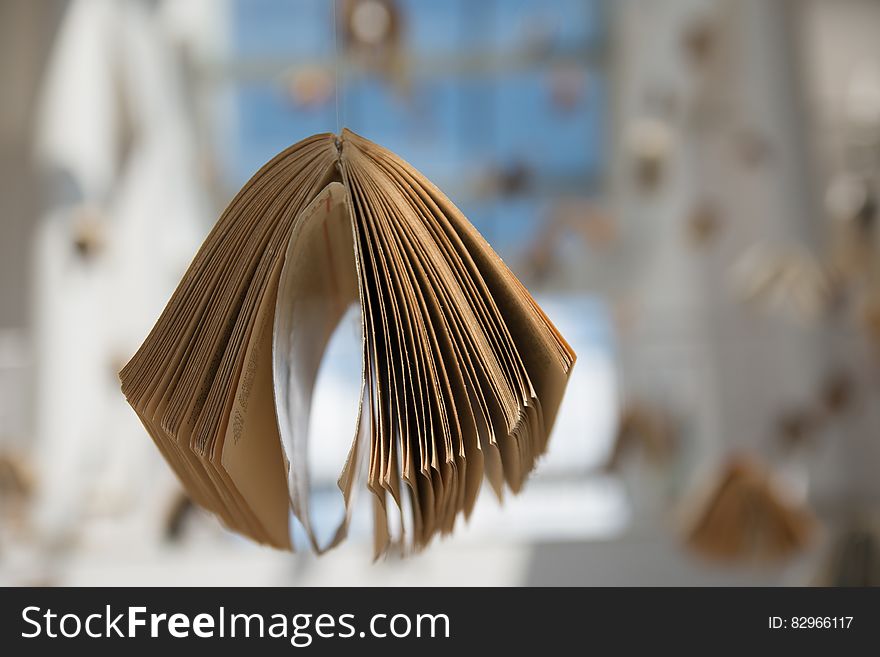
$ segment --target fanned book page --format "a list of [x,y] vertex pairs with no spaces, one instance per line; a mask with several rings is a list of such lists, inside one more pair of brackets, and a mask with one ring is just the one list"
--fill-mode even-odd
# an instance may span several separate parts
[[[291,509],[317,552],[326,550],[345,538],[357,494],[366,488],[372,493],[376,556],[395,546],[405,551],[424,548],[435,535],[451,532],[459,514],[470,515],[485,477],[500,499],[505,486],[516,493],[544,450],[576,355],[526,290],[464,216],[428,179],[391,152],[345,129],[341,136],[318,134],[293,145],[271,160],[240,190],[205,241],[148,337],[120,374],[123,393],[193,499],[237,532],[278,548],[291,549]],[[362,374],[360,406],[349,453],[338,480],[345,510],[329,540],[318,540],[310,510],[307,444],[312,396],[321,359],[336,326],[351,304],[359,305],[362,328]]]

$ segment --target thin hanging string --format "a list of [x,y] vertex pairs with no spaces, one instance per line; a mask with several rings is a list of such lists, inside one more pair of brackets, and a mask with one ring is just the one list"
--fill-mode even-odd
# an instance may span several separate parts
[[341,128],[340,121],[340,54],[338,34],[338,24],[336,7],[338,0],[331,0],[332,12],[332,23],[334,46],[335,68],[335,93],[336,115],[336,134],[340,135]]

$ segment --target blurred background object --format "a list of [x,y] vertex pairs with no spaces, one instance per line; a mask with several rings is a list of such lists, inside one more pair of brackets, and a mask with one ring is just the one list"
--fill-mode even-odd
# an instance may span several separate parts
[[[880,167],[880,5],[871,0],[484,0],[45,0],[0,2],[0,577],[0,583],[451,584],[738,584],[873,583],[880,458],[880,237],[876,228]],[[417,557],[369,564],[368,526],[353,526],[350,545],[324,557],[272,552],[231,535],[187,500],[119,392],[115,374],[147,333],[215,218],[252,173],[285,146],[317,132],[337,132],[345,125],[403,156],[449,195],[535,295],[580,356],[547,453],[523,494],[502,505],[483,495],[470,522]],[[330,492],[344,452],[358,393],[351,369],[357,341],[350,322],[337,330],[319,376],[311,430],[316,485]],[[715,493],[683,542],[679,513],[715,475]],[[707,561],[686,543],[722,552],[736,558]],[[755,564],[768,545],[779,558]],[[750,454],[748,466],[729,455]]]
[[844,528],[833,540],[825,562],[819,570],[813,583],[818,586],[832,586],[853,587],[880,586],[880,550],[876,524],[863,520],[855,521],[849,526]]
[[816,531],[814,518],[794,501],[780,482],[775,481],[765,466],[753,458],[736,456],[729,459],[711,481],[703,499],[698,501],[685,538],[687,545],[697,553],[707,558],[732,562],[755,562],[783,560],[805,548]]

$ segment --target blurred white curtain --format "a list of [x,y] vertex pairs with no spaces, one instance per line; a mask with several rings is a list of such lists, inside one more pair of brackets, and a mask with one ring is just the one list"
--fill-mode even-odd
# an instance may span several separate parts
[[[37,517],[40,529],[62,537],[91,513],[113,512],[136,523],[151,525],[150,510],[173,483],[156,450],[120,392],[115,372],[128,359],[152,326],[207,230],[207,208],[183,88],[170,44],[151,4],[135,0],[74,0],[69,6],[47,70],[37,124],[36,149],[39,162],[56,182],[56,194],[66,190],[66,197],[47,211],[36,239],[35,352],[38,356],[36,402],[40,489]],[[72,243],[76,219],[87,208],[97,219],[101,245],[92,258],[78,255]]]

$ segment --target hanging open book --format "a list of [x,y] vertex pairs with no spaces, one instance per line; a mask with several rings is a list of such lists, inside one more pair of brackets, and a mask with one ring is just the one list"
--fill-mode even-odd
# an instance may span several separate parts
[[[395,544],[409,550],[424,547],[434,535],[451,531],[459,513],[470,514],[485,476],[500,498],[505,485],[516,493],[542,454],[576,356],[526,290],[456,207],[426,178],[391,152],[345,129],[340,137],[325,133],[300,141],[272,159],[241,189],[208,236],[147,339],[120,374],[123,393],[195,501],[218,515],[231,529],[278,548],[291,548],[289,521],[291,508],[318,552],[337,544],[346,534],[355,495],[366,486],[373,494],[376,555]],[[331,540],[317,540],[310,515],[307,445],[311,399],[322,355],[337,323],[351,304],[359,304],[363,329],[361,402],[350,452],[338,478],[346,509]]]

